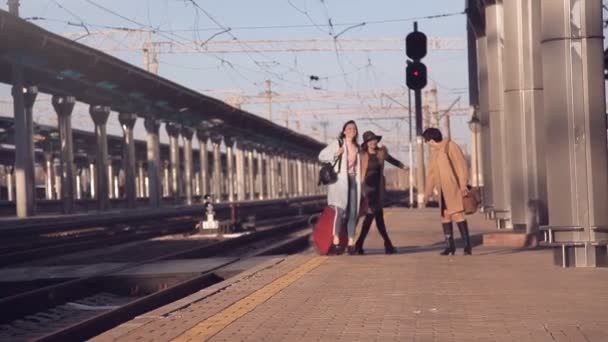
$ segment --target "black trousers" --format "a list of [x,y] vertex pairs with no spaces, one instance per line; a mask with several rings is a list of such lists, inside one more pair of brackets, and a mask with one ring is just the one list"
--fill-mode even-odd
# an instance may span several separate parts
[[386,228],[382,209],[378,209],[373,213],[366,215],[363,223],[361,232],[355,246],[362,248],[366,237],[368,233],[372,222],[375,218],[377,228],[384,241],[385,246],[392,246],[392,243],[388,235]]

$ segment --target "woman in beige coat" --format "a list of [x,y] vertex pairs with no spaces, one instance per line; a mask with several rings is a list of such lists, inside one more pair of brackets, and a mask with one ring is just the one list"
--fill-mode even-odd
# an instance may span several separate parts
[[452,220],[456,222],[465,245],[464,250],[464,255],[471,255],[472,251],[467,222],[464,215],[463,197],[468,193],[468,168],[462,152],[459,146],[455,143],[448,139],[444,140],[440,131],[435,128],[428,128],[423,133],[423,138],[433,149],[434,157],[430,164],[427,179],[425,194],[425,200],[431,196],[434,189],[436,189],[440,195],[440,204],[443,230],[446,242],[446,249],[439,254],[444,255],[453,255],[455,251],[455,246],[453,236]]

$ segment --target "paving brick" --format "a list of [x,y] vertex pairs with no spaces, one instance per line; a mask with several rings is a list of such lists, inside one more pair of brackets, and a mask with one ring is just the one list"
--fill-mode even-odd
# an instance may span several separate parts
[[[214,341],[482,341],[608,341],[608,320],[605,313],[608,306],[608,272],[600,269],[562,269],[552,265],[552,252],[548,250],[527,250],[504,248],[474,247],[473,256],[463,256],[461,247],[455,256],[440,257],[438,253],[442,248],[442,234],[437,210],[412,211],[405,209],[387,209],[386,216],[389,233],[399,252],[395,255],[383,255],[383,244],[373,226],[365,246],[367,256],[333,256],[248,312],[240,312],[238,318],[209,340]],[[123,335],[110,332],[103,335],[108,339],[135,340],[143,337],[168,341],[258,290],[311,259],[313,255],[291,256],[276,267],[269,268],[212,296],[196,301],[186,298],[179,303],[193,303],[165,319],[142,320],[122,330]],[[469,219],[472,234],[494,231],[493,225],[477,216]],[[162,308],[155,311],[157,317]]]

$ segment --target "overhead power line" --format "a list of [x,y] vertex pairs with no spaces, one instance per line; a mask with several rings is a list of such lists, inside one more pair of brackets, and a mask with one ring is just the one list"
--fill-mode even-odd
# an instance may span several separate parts
[[[464,15],[464,12],[457,12],[431,16],[381,20],[356,22],[335,23],[331,24],[335,27],[346,27],[359,24],[365,22],[367,26],[381,24],[405,22],[409,22],[418,20],[442,18],[460,15]],[[306,24],[296,24],[292,25],[272,25],[250,26],[238,26],[230,27],[231,31],[250,30],[261,30],[284,29],[314,28],[316,25]],[[206,27],[202,28],[163,29],[159,28],[154,29],[155,32],[162,33],[184,33],[200,31],[217,31],[216,27]],[[148,27],[150,26],[138,23],[138,27],[124,27],[90,23],[85,23],[90,27],[130,30],[137,30],[142,27]],[[25,20],[38,21],[47,21],[63,23],[67,24],[69,21],[53,18],[38,16],[33,17],[26,17]]]

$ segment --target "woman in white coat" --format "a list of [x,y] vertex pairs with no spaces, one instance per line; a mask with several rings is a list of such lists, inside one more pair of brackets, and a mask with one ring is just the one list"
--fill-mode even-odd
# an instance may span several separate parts
[[339,138],[329,143],[327,147],[320,152],[319,159],[321,162],[332,163],[336,161],[340,158],[342,160],[336,164],[334,168],[338,176],[336,182],[328,186],[328,205],[335,207],[337,212],[336,219],[334,223],[334,232],[332,252],[336,254],[339,250],[339,234],[343,218],[346,213],[348,237],[348,253],[352,255],[355,251],[354,245],[355,230],[359,208],[361,188],[360,175],[358,171],[360,167],[358,136],[358,130],[355,122],[351,120],[345,123]]

